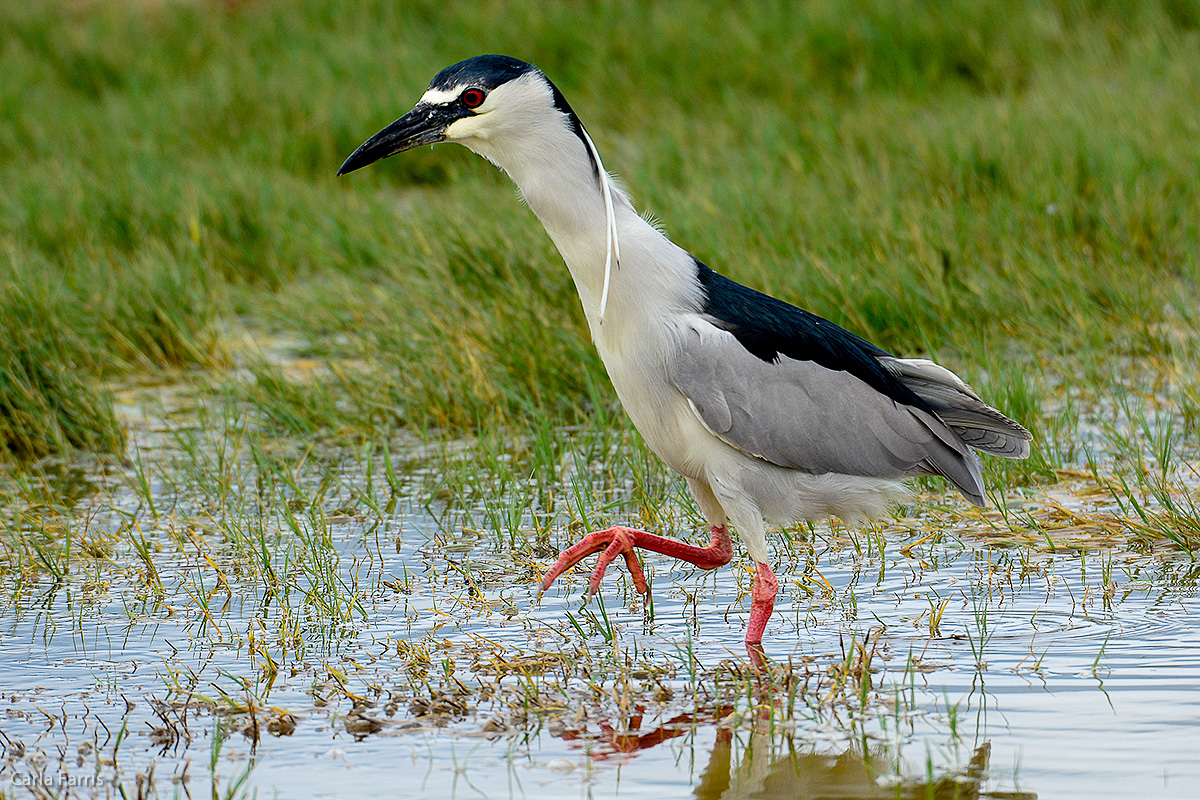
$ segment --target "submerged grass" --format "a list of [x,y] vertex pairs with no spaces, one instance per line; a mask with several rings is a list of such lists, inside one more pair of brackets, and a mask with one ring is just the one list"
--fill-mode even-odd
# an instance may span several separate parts
[[[1167,557],[1163,575],[1153,574],[1154,559],[1114,555],[1124,546],[1153,547],[1132,507],[1119,514],[1102,479],[1052,489],[1066,503],[1032,495],[984,515],[932,493],[916,499],[904,517],[857,531],[837,524],[792,528],[779,544],[780,578],[791,607],[779,623],[807,641],[813,627],[845,626],[814,653],[758,671],[710,640],[703,664],[684,634],[646,644],[634,631],[672,625],[677,635],[726,622],[733,638],[748,605],[748,575],[718,596],[711,575],[649,570],[659,600],[669,599],[658,619],[618,571],[604,585],[605,602],[576,605],[584,576],[563,576],[568,606],[548,617],[534,604],[532,588],[556,552],[584,524],[613,519],[683,537],[698,518],[679,480],[659,469],[626,428],[538,429],[527,439],[494,435],[461,440],[386,440],[354,446],[261,436],[245,404],[218,403],[161,417],[135,432],[136,463],[55,472],[48,462],[6,476],[9,502],[0,521],[0,596],[44,627],[36,637],[54,638],[55,609],[65,604],[73,617],[56,635],[75,636],[100,623],[136,649],[148,629],[171,644],[155,656],[137,655],[157,718],[149,741],[176,754],[203,743],[203,730],[214,730],[214,748],[237,749],[211,781],[232,787],[254,764],[258,739],[321,726],[349,737],[437,735],[454,742],[502,738],[517,746],[543,736],[584,743],[595,760],[620,759],[690,732],[717,731],[723,742],[772,733],[751,748],[818,748],[804,731],[810,728],[864,741],[846,753],[872,779],[881,771],[920,797],[926,784],[954,783],[981,743],[954,733],[954,708],[946,701],[951,750],[930,757],[928,777],[904,760],[922,704],[898,696],[898,664],[913,673],[938,669],[920,660],[925,629],[932,647],[958,640],[980,671],[1014,588],[1033,587],[1037,607],[1055,565],[1038,550],[1078,551],[1082,612],[1144,585],[1168,597],[1195,589],[1195,566]],[[1185,463],[1174,457],[1166,465],[1142,461],[1174,494],[1189,492]],[[869,608],[896,603],[897,593],[916,595],[911,618],[871,618]],[[405,530],[413,503],[425,501],[437,514],[427,531]],[[119,781],[142,769],[140,757],[114,754]],[[966,582],[937,570],[962,555],[971,563]],[[882,714],[895,728],[895,749],[883,746],[874,729]],[[108,692],[112,706],[124,709],[129,685],[117,682]],[[895,651],[912,622],[918,655]],[[792,761],[781,759],[780,778],[798,773]],[[903,586],[879,587],[910,570]],[[1099,653],[1086,661],[1102,673]],[[278,741],[263,752],[297,746]],[[124,745],[142,754],[144,740]]]

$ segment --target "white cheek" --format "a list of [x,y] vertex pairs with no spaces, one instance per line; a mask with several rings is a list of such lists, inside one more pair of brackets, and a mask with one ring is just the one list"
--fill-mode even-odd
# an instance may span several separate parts
[[471,115],[457,120],[447,127],[445,131],[445,136],[448,141],[452,141],[475,137],[480,138],[486,138],[485,127],[480,116]]

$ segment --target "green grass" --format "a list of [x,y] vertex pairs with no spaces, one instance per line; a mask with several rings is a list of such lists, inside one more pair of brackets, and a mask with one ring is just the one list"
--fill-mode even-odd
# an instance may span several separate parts
[[[127,378],[182,380],[252,408],[263,431],[349,441],[376,438],[398,428],[481,431],[578,422],[615,403],[560,258],[503,175],[459,147],[411,152],[344,180],[333,174],[353,147],[408,108],[437,69],[476,52],[502,51],[533,60],[559,84],[643,209],[659,217],[674,238],[716,269],[820,313],[903,355],[933,354],[1037,431],[1044,447],[1029,465],[995,467],[1008,482],[1049,477],[1074,451],[1069,425],[1046,402],[1063,382],[1081,381],[1098,395],[1112,389],[1112,364],[1131,358],[1172,364],[1190,353],[1195,325],[1200,168],[1193,98],[1200,94],[1200,6],[1195,3],[860,3],[760,4],[708,14],[687,3],[531,6],[308,2],[51,5],[4,7],[0,99],[0,283],[0,447],[23,460],[76,449],[122,452],[108,387]],[[274,341],[322,366],[299,378],[284,367]],[[1185,415],[1196,408],[1194,381],[1178,395]]]
[[24,286],[0,285],[0,299],[5,313],[0,316],[0,354],[0,449],[20,458],[35,458],[76,448],[103,451],[117,451],[123,446],[123,437],[114,415],[111,398],[100,392],[76,371],[74,361],[79,351],[88,349],[88,342],[79,342],[61,322],[71,312],[52,291],[35,294],[39,288],[31,281]]
[[[1169,566],[1200,550],[1194,457],[1200,438],[1199,160],[1200,4],[1193,2],[863,2],[760,3],[713,13],[690,2],[591,4],[145,1],[0,6],[0,585],[13,599],[62,585],[86,599],[88,585],[117,587],[130,621],[181,614],[198,636],[244,651],[249,678],[166,671],[165,687],[232,714],[268,705],[277,676],[324,674],[318,660],[366,653],[364,622],[386,597],[435,592],[441,613],[506,618],[493,598],[500,587],[532,585],[556,551],[586,527],[621,522],[703,542],[703,525],[685,486],[647,451],[617,405],[559,255],[504,176],[460,147],[421,148],[340,180],[335,169],[358,144],[411,106],[436,70],[476,52],[504,52],[536,62],[558,83],[639,205],[704,262],[736,279],[809,308],[903,355],[933,355],[1036,433],[1030,461],[986,461],[994,509],[977,513],[947,494],[922,495],[870,529],[796,525],[776,541],[799,632],[821,607],[857,620],[867,601],[826,581],[819,556],[845,551],[892,570],[885,545],[934,570],[942,547],[982,550],[1011,577],[1041,552],[1102,552],[1101,574],[1122,550],[1163,549]],[[620,637],[603,604],[584,606],[545,629],[522,682],[500,687],[504,668],[524,675],[520,653],[496,649],[496,696],[538,724],[575,678],[613,686],[637,661],[587,642]],[[402,703],[439,699],[484,671],[472,649],[415,629],[406,601],[387,642],[408,671]],[[813,690],[791,688],[789,715],[877,705],[870,669],[879,634],[852,635],[838,658],[821,657]],[[984,659],[999,608],[977,593],[965,607],[933,592],[917,628],[939,638],[965,628],[974,660]],[[384,568],[410,504],[435,516],[425,574]],[[684,590],[699,621],[711,574],[676,577],[648,571],[659,598]],[[604,593],[653,619],[620,568],[611,570]],[[722,669],[685,659],[694,694],[722,688]],[[320,694],[368,693],[331,669]],[[749,673],[730,674],[736,700],[755,701]],[[1012,492],[1014,485],[1057,482],[1052,494]],[[234,729],[215,722],[213,759]],[[583,571],[561,580],[582,601]],[[1128,582],[1103,575],[1098,593]]]

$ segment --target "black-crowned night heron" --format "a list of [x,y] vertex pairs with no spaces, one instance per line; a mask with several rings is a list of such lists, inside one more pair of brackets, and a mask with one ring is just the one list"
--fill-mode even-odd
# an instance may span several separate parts
[[905,475],[942,475],[976,506],[985,504],[981,464],[975,451],[1019,459],[1028,456],[1030,432],[985,403],[952,372],[928,360],[898,358],[820,317],[736,283],[709,269],[636,212],[629,198],[613,184],[590,137],[562,94],[538,68],[514,58],[483,54],[440,71],[414,109],[366,141],[342,165],[339,176],[418,145],[454,141],[489,159],[511,177],[563,256],[576,285],[593,338],[621,402],[650,449],[687,481],[711,529],[711,544],[704,548],[621,526],[593,532],[562,553],[542,582],[542,590],[588,554],[601,552],[588,589],[594,594],[609,562],[622,555],[639,592],[649,591],[634,551],[642,547],[709,569],[728,563],[733,551],[726,524],[734,525],[756,565],[746,646],[758,649],[779,587],[770,566],[764,521],[812,520],[832,515],[851,521],[883,513],[889,501],[902,493]]

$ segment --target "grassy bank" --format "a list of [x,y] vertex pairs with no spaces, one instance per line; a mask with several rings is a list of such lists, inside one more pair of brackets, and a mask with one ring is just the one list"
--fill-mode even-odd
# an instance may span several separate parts
[[[345,154],[412,104],[436,69],[477,52],[505,52],[537,62],[559,84],[643,209],[658,215],[674,238],[718,270],[817,311],[902,354],[933,353],[1039,429],[1057,430],[1043,400],[1063,379],[1106,392],[1141,357],[1175,361],[1195,320],[1200,162],[1195,157],[1200,61],[1196,3],[994,3],[769,3],[709,14],[689,3],[534,6],[311,2],[7,5],[1,13],[0,86],[0,319],[7,333],[0,342],[0,447],[25,459],[76,448],[121,451],[106,385],[131,377],[225,384],[274,431],[361,438],[403,426],[472,429],[544,416],[570,423],[613,400],[559,257],[503,176],[457,147],[410,153],[346,180],[332,177]],[[302,381],[281,368],[267,341],[328,366]]]

